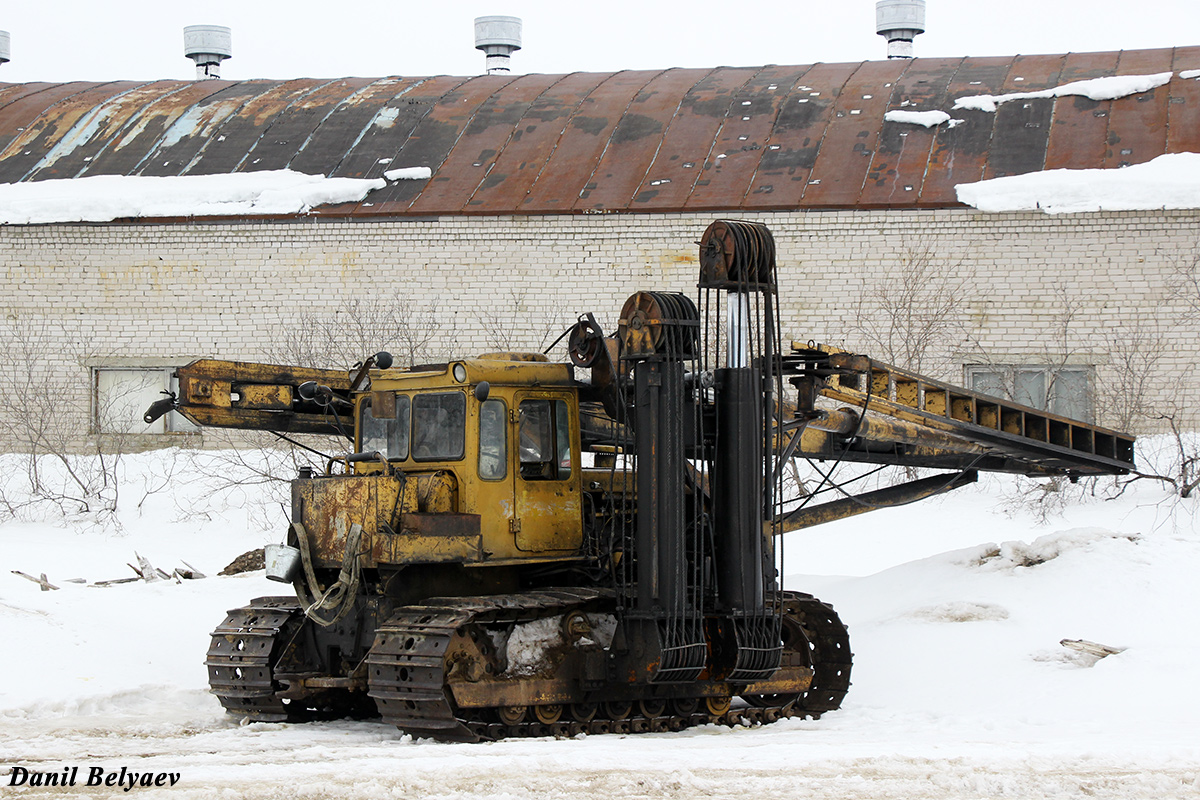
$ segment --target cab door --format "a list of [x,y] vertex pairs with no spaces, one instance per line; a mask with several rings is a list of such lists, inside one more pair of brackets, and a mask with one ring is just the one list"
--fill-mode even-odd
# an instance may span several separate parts
[[582,511],[577,398],[571,392],[527,391],[518,393],[512,419],[514,449],[514,518],[511,524],[518,549],[532,552],[577,550],[582,544]]

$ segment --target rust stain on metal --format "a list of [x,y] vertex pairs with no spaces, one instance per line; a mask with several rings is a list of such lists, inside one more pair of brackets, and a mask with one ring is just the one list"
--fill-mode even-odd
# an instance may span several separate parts
[[25,139],[25,134],[40,116],[60,100],[78,92],[85,85],[80,83],[62,84],[37,83],[9,85],[4,87],[0,96],[0,180],[11,182],[19,180],[27,169],[19,167],[13,157],[21,152],[19,144],[14,146],[14,140]]
[[[72,131],[80,120],[111,98],[134,88],[138,84],[125,82],[117,83],[76,85],[77,91],[63,97],[44,109],[9,145],[0,156],[0,163],[4,163],[6,173],[13,174],[13,180],[28,180],[47,156],[61,143],[69,142]],[[57,174],[53,168],[41,171],[39,177],[69,177]]]
[[479,104],[446,155],[439,171],[450,179],[430,182],[412,207],[414,211],[430,208],[438,209],[453,208],[462,209],[471,204],[471,198],[481,186],[498,186],[504,184],[506,173],[495,170],[499,156],[514,136],[519,137],[522,121],[534,102],[547,90],[561,79],[562,75],[528,75],[519,77],[488,96]]
[[225,87],[218,81],[172,82],[170,90],[129,119],[128,123],[113,143],[100,151],[86,167],[86,174],[137,174],[159,143],[163,141],[168,131],[190,108]]
[[[1038,171],[1044,168],[1046,150],[1055,100],[1051,98],[1032,98],[1003,103],[992,114],[994,119],[991,145],[988,154],[984,177],[989,179]],[[1066,58],[1061,55],[1017,56],[1001,93],[1017,93],[1034,92],[1060,85],[1059,77]]]
[[[669,130],[690,95],[713,72],[709,70],[670,70],[657,76],[643,87],[632,100],[613,129],[603,153],[587,182],[579,193],[575,209],[617,210],[640,206],[638,186],[655,164],[656,156],[690,164],[688,155],[680,155],[679,147],[668,143]],[[654,186],[649,186],[642,200],[655,200],[660,188],[670,187],[659,179]],[[704,161],[692,155],[691,160],[698,169]],[[692,149],[692,153],[704,153],[708,147],[703,150]]]
[[[309,173],[325,173],[333,177],[374,178],[393,167],[391,158],[410,133],[416,121],[404,113],[409,106],[409,95],[430,81],[420,78],[389,78],[374,83],[346,98],[327,122],[314,133],[311,142],[295,159],[292,167]],[[300,169],[300,164],[312,164],[311,168]]]
[[[1103,164],[1104,168],[1115,168],[1146,162],[1166,151],[1168,110],[1167,102],[1171,89],[1168,84],[1145,93],[1141,93],[1110,103],[1111,111],[1108,123],[1108,147]],[[1121,53],[1117,69],[1120,74],[1155,74],[1172,70],[1172,52],[1168,50],[1151,51],[1126,51]]]
[[779,146],[771,142],[773,130],[792,88],[809,71],[810,67],[767,66],[763,68],[736,93],[713,149],[714,153],[736,153],[736,157],[727,157],[720,162],[720,169],[706,170],[703,175],[697,174],[685,205],[690,209],[718,209],[728,207],[733,197],[740,203],[759,168],[766,153]]
[[6,107],[20,97],[39,92],[53,84],[45,84],[32,83],[28,84],[0,84],[0,109]]
[[[390,99],[377,109],[332,174],[336,177],[381,177],[387,170],[406,167],[430,166],[426,161],[427,151],[409,142],[417,128],[438,102],[465,83],[468,78],[440,76],[433,78],[414,78],[399,85]],[[361,202],[317,207],[312,213],[319,215],[337,216],[354,214],[360,216],[403,214],[425,182],[400,181],[372,193]]]
[[[373,567],[380,564],[475,562],[483,559],[481,517],[475,514],[460,514],[435,502],[418,499],[422,491],[413,479],[394,475],[366,475],[324,480],[297,481],[293,485],[293,516],[300,520],[308,533],[314,565],[337,568],[342,563],[347,533],[352,525],[359,524],[369,548],[362,561],[364,567]],[[437,485],[437,476],[420,476],[433,479]]]
[[[363,201],[372,204],[371,213],[384,214],[409,212],[429,183],[451,181],[454,176],[448,171],[441,174],[441,166],[479,105],[494,92],[514,79],[510,77],[484,76],[465,80],[452,78],[453,84],[432,81],[407,98],[414,123],[406,140],[400,143],[394,154],[404,158],[404,163],[392,166],[428,166],[436,175],[429,181],[398,181]],[[359,213],[365,209],[360,203]]]
[[[353,524],[362,525],[364,537],[369,541],[378,531],[380,494],[395,498],[399,485],[395,480],[376,477],[354,477],[335,480],[299,481],[293,483],[293,519],[301,523],[307,532],[314,567],[338,567],[342,564],[347,534]],[[390,485],[386,488],[378,485],[385,480]]]
[[[921,193],[939,128],[884,121],[878,142],[869,166],[858,204],[865,207],[884,207],[909,203]],[[879,103],[879,98],[885,98],[887,106],[881,113],[894,109],[920,111],[948,109],[948,87],[963,59],[921,59],[911,61],[907,69],[894,81],[890,90],[885,86],[863,102]],[[870,112],[876,114],[877,104]]]
[[[416,213],[458,209],[478,183],[470,184],[470,178],[464,181],[464,168],[478,174],[476,169],[461,162],[454,164],[448,162],[452,152],[485,105],[511,84],[519,83],[521,79],[508,76],[481,76],[465,82],[434,105],[416,128],[404,150],[435,171],[435,176],[426,182],[409,181],[401,182],[405,191],[404,195],[397,194],[390,203],[402,202],[406,196],[412,196],[407,208]],[[453,198],[444,203],[439,203],[439,192],[446,192],[442,197]],[[427,192],[431,195],[427,201],[423,197]]]
[[[947,110],[955,118],[963,119],[965,123],[952,128],[947,125],[939,126],[918,200],[922,207],[934,207],[945,204],[945,198],[955,198],[955,184],[978,181],[982,178],[993,129],[994,115],[985,112],[972,110],[950,110],[954,100],[961,97],[1000,93],[1012,62],[1009,58],[967,58],[957,69],[947,91]],[[892,107],[899,107],[904,98],[894,97]]]
[[237,171],[253,171],[264,168],[260,159],[253,155],[253,151],[274,122],[294,104],[323,83],[309,79],[281,82],[247,99],[214,130],[215,136],[211,135],[202,145],[199,156],[188,168],[188,174],[219,174]]
[[812,172],[812,176],[804,190],[802,206],[818,206],[851,207],[857,204],[877,146],[883,116],[889,104],[887,85],[895,82],[912,63],[907,60],[896,59],[882,62],[866,62],[859,67],[844,85],[831,109],[831,113]]
[[737,113],[739,119],[752,109],[753,100],[736,98],[759,70],[720,68],[707,75],[695,84],[683,99],[662,138],[649,169],[631,198],[631,208],[636,210],[645,204],[668,205],[676,208],[685,205],[695,185],[723,168],[726,161],[747,160],[757,154],[739,147],[722,150],[716,149],[716,140],[724,125]]
[[1189,152],[1200,152],[1200,79],[1193,78],[1184,81],[1177,73],[1187,70],[1200,69],[1200,46],[1175,49],[1173,66],[1176,76],[1168,85],[1169,92],[1168,105],[1168,141],[1166,151],[1170,153]]
[[209,143],[220,143],[223,125],[238,114],[248,99],[275,85],[276,82],[253,81],[241,83],[221,82],[220,90],[207,96],[175,117],[152,147],[138,173],[153,176],[170,176],[187,174],[192,163],[202,161]]
[[[1045,162],[1045,169],[1074,169],[1093,168],[1103,162],[1107,144],[1107,118],[1111,110],[1111,101],[1092,101],[1088,97],[1063,97],[1055,103]],[[1117,53],[1093,53],[1089,54],[1071,54],[1067,57],[1059,79],[1064,83],[1111,75],[1117,67]]]
[[800,206],[827,129],[837,97],[859,64],[818,64],[809,69],[784,100],[765,152],[742,204],[746,208],[792,208]]
[[281,110],[264,127],[260,137],[243,158],[241,164],[243,169],[249,169],[251,164],[253,170],[288,168],[294,157],[307,146],[311,138],[344,99],[370,83],[368,79],[351,78],[329,82],[313,88]]
[[[481,516],[473,514],[433,513],[402,513],[393,533],[373,537],[370,558],[376,563],[403,565],[407,563],[470,563],[482,561],[484,557],[481,532]],[[381,502],[387,498],[381,495]]]
[[575,208],[583,193],[595,188],[592,178],[600,160],[610,143],[615,129],[633,100],[646,85],[661,73],[640,71],[627,71],[612,74],[580,100],[561,135],[554,150],[522,204],[519,210],[531,213],[557,213],[568,212]]
[[164,81],[137,87],[117,95],[95,106],[91,111],[79,118],[69,132],[60,137],[31,174],[31,179],[36,180],[41,176],[72,177],[86,170],[93,175],[104,172],[97,162],[107,150],[119,148],[129,128],[136,128],[153,117],[153,107],[180,88],[181,83]]
[[377,177],[390,168],[390,157],[379,155],[380,147],[371,147],[358,150],[360,157],[354,158],[355,147],[379,134],[387,137],[378,143],[387,145],[386,149],[395,152],[395,141],[407,136],[408,130],[399,131],[394,128],[400,110],[394,102],[420,83],[423,79],[394,77],[375,80],[342,97],[311,134],[308,140],[288,164],[289,168],[309,174],[326,174],[339,177]]
[[549,159],[554,154],[559,141],[583,101],[609,75],[594,73],[573,73],[557,81],[532,102],[504,148],[496,157],[493,173],[505,176],[502,181],[492,180],[481,183],[467,203],[467,209],[519,208],[531,190]]

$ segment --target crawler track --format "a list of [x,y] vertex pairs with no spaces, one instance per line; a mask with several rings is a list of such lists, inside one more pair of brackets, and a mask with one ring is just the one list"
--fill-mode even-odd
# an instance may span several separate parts
[[302,610],[295,597],[264,597],[253,600],[245,607],[230,610],[224,622],[213,632],[205,663],[208,671],[210,689],[230,713],[245,716],[253,720],[271,722],[288,720],[291,716],[288,699],[283,696],[273,672],[286,638],[298,628],[303,619]]
[[230,610],[224,622],[213,632],[206,660],[210,688],[229,713],[255,721],[272,722],[374,716],[375,708],[363,691],[366,681],[348,676],[330,675],[320,667],[319,654],[314,649],[311,625],[295,597],[264,597],[253,600],[245,607]]
[[794,709],[798,715],[817,718],[823,713],[838,709],[849,688],[852,657],[847,629],[831,606],[810,595],[796,592],[783,592],[785,632],[791,624],[799,627],[806,641],[795,645],[785,640],[784,659],[805,645],[810,650],[809,665],[814,671],[812,685],[798,700]]
[[[740,688],[749,707],[729,708],[730,695],[740,687],[709,681],[651,687],[607,684],[592,674],[590,688],[581,687],[583,663],[577,651],[561,647],[556,660],[538,675],[504,676],[504,657],[489,631],[575,614],[611,612],[615,603],[610,593],[597,589],[561,589],[500,596],[432,599],[424,604],[400,609],[378,630],[367,662],[369,694],[385,721],[413,735],[453,741],[475,741],[517,737],[680,730],[699,724],[763,724],[794,716],[816,717],[839,707],[849,685],[851,658],[846,630],[831,607],[808,595],[784,592],[784,668],[813,672],[807,692],[786,694],[751,694]],[[295,597],[263,597],[233,611],[213,633],[206,660],[210,686],[228,712],[257,721],[275,722],[362,712],[363,692],[305,688],[305,677],[320,677],[294,671],[298,653],[293,651],[305,620]],[[458,703],[463,697],[477,699],[472,706]]]
[[[758,724],[795,716],[817,717],[838,707],[849,686],[851,658],[846,630],[831,607],[806,594],[784,593],[785,637],[784,667],[812,669],[812,684],[801,694],[744,694],[751,707],[729,708],[731,686],[717,682],[648,686],[611,685],[580,689],[579,664],[563,654],[556,675],[502,680],[504,662],[487,628],[612,608],[613,600],[606,592],[590,589],[564,589],[491,597],[441,598],[399,609],[379,630],[367,661],[369,691],[385,721],[414,736],[454,741],[479,741],[513,737],[573,735],[577,733],[671,731],[702,724]],[[488,695],[489,688],[495,691],[495,703],[464,707],[457,700]]]
[[[488,735],[489,725],[481,719],[461,718],[451,695],[449,683],[457,679],[462,658],[454,655],[468,651],[454,648],[455,639],[470,641],[483,662],[482,675],[492,675],[498,671],[495,649],[472,627],[491,622],[531,621],[597,605],[602,608],[608,594],[599,590],[573,589],[488,597],[432,599],[425,604],[400,609],[377,631],[375,644],[367,660],[370,691],[384,719],[412,735],[459,741],[475,741],[515,734]],[[506,727],[519,728],[519,723]]]

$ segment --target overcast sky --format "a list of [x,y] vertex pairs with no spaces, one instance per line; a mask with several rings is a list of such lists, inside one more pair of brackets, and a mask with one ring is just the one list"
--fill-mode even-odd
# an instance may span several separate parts
[[[856,61],[885,58],[886,45],[874,31],[874,0],[789,0],[759,3],[698,0],[681,3],[622,0],[586,3],[538,0],[478,0],[431,2],[356,0],[350,3],[260,0],[205,0],[201,2],[51,0],[0,4],[0,30],[10,31],[12,62],[0,66],[0,82],[192,79],[195,68],[182,56],[182,28],[190,24],[214,24],[232,27],[234,57],[222,66],[223,79],[457,74],[470,75],[483,71],[483,55],[473,49],[473,17],[505,13],[524,19],[524,48],[514,55],[513,72],[560,72]],[[1200,45],[1200,0],[928,0],[927,32],[915,40],[917,56],[974,56],[1079,52]]]

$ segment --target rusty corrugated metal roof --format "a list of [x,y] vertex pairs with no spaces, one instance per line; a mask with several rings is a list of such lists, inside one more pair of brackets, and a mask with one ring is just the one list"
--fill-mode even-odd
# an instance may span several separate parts
[[[0,183],[104,175],[190,175],[289,168],[311,174],[378,178],[388,169],[423,166],[434,170],[429,181],[395,181],[360,203],[319,208],[315,214],[360,216],[853,208],[923,208],[956,206],[955,184],[1052,168],[1109,168],[1148,161],[1163,153],[1200,151],[1200,80],[1175,78],[1155,90],[1103,102],[1077,96],[1027,99],[1001,104],[995,112],[951,109],[957,97],[1034,91],[1091,78],[1200,69],[1200,46],[1174,49],[998,58],[943,58],[854,63],[548,75],[265,81],[178,81],[0,85]],[[887,110],[948,110],[963,123],[928,128],[883,120]]]

